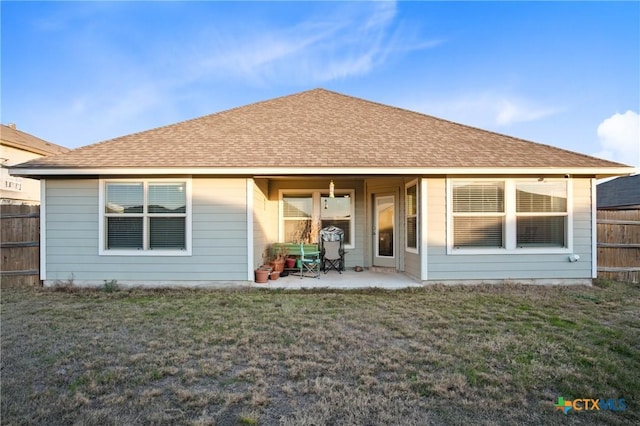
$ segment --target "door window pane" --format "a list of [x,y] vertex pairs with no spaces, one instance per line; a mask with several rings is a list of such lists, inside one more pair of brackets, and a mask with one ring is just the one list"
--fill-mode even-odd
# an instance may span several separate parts
[[394,204],[393,197],[380,197],[376,199],[377,217],[378,249],[378,256],[383,257],[394,257]]

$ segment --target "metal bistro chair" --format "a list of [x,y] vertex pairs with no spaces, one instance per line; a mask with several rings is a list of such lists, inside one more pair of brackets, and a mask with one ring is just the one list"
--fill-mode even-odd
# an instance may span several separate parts
[[[300,260],[300,278],[306,277],[319,278],[320,276],[320,266],[319,251],[309,251],[305,252],[304,248],[304,244],[300,243],[300,251],[301,255]],[[311,275],[304,275],[309,274]]]

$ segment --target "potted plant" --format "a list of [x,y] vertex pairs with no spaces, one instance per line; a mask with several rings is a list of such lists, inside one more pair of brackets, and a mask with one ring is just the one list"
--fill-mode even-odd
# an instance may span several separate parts
[[288,256],[288,250],[283,247],[279,247],[275,254],[273,259],[270,261],[270,265],[274,271],[281,272],[284,270],[284,266],[285,260]]
[[262,265],[254,271],[255,277],[255,282],[258,283],[267,283],[270,274],[272,270],[269,266]]
[[289,269],[294,268],[296,264],[296,258],[294,257],[287,257],[285,261],[285,267]]

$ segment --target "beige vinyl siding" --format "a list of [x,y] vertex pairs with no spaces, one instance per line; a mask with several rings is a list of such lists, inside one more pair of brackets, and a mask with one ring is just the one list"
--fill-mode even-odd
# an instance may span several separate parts
[[253,215],[254,225],[253,236],[254,240],[253,255],[253,268],[257,267],[269,260],[269,250],[271,243],[277,241],[278,231],[278,204],[276,200],[269,200],[269,181],[266,179],[255,179],[253,187]]
[[412,252],[404,251],[404,272],[413,277],[418,278],[420,277],[421,273],[420,255]]
[[99,181],[95,179],[79,179],[57,180],[46,180],[46,279],[49,283],[56,280],[99,281],[103,280],[134,281],[247,281],[247,234],[246,179],[192,179],[192,256],[98,256],[98,225],[100,218],[98,203]]
[[444,281],[457,280],[560,279],[589,279],[591,275],[591,199],[590,179],[572,179],[573,189],[573,253],[580,255],[580,261],[571,263],[567,260],[570,253],[547,254],[539,253],[471,254],[463,254],[447,255],[446,242],[446,178],[429,178],[428,182],[427,199],[428,219],[428,280],[432,282],[440,280]]

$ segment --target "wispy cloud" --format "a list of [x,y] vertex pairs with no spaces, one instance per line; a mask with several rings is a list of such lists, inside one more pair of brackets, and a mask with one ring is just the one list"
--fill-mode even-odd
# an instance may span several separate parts
[[498,125],[503,126],[507,126],[514,123],[535,121],[557,113],[561,111],[560,108],[536,105],[530,102],[524,101],[520,99],[501,99],[496,105],[496,116],[495,120]]
[[536,121],[559,113],[564,111],[564,107],[547,105],[535,100],[529,99],[520,95],[508,94],[502,94],[498,91],[490,92],[483,92],[471,93],[448,99],[432,101],[428,104],[421,105],[418,109],[427,113],[460,122],[471,124],[482,127],[495,128],[507,127],[514,124],[519,123]]
[[216,43],[208,45],[205,41],[190,63],[195,64],[194,71],[198,78],[230,74],[257,84],[318,84],[333,80],[366,74],[383,64],[392,55],[414,50],[429,48],[441,43],[437,40],[427,41],[416,39],[403,30],[397,19],[396,4],[392,2],[377,2],[373,3],[353,3],[341,4],[328,16],[311,16],[303,21],[284,28],[269,28],[250,32],[217,34]]
[[[62,133],[72,122],[75,129],[72,140],[53,137],[62,144],[75,146],[139,130],[142,122],[148,127],[186,118],[185,108],[200,104],[210,112],[212,88],[231,87],[270,89],[280,87],[310,87],[369,74],[381,68],[391,60],[399,59],[411,52],[432,48],[442,42],[436,39],[424,39],[415,23],[404,21],[398,14],[396,2],[340,2],[327,5],[318,3],[301,13],[292,13],[284,19],[274,19],[272,10],[264,17],[256,13],[238,17],[232,24],[217,17],[215,4],[184,8],[180,3],[167,3],[153,9],[145,3],[99,3],[94,6],[74,3],[58,5],[32,22],[36,32],[52,39],[64,41],[64,50],[52,45],[59,69],[49,71],[50,78],[67,81],[64,91],[60,91],[55,106],[41,105],[50,132]],[[170,13],[176,13],[175,23],[162,27]],[[139,15],[149,18],[141,26],[136,20]],[[207,17],[191,17],[198,10]],[[184,28],[186,21],[193,24]]]

